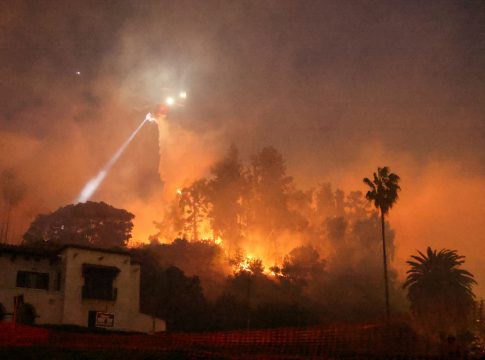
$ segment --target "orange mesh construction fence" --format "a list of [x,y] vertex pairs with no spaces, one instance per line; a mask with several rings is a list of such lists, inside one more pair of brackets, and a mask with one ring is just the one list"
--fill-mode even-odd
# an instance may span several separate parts
[[186,355],[190,358],[285,359],[314,358],[350,358],[354,359],[383,357],[400,359],[417,358],[424,354],[428,353],[426,344],[407,326],[402,324],[392,324],[388,326],[381,324],[361,324],[322,326],[302,328],[288,328],[197,333],[162,333],[153,335],[133,334],[106,334],[69,332],[38,327],[30,327],[5,323],[0,325],[0,347],[17,347],[32,346],[61,349],[99,351],[122,350],[143,352],[170,353],[178,352]]

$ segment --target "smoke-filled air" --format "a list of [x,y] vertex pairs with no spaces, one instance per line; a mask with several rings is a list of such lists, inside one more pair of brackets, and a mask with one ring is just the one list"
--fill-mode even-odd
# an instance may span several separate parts
[[[440,2],[244,1],[84,1],[78,2],[18,0],[5,3],[1,12],[0,103],[1,243],[36,243],[35,227],[64,206],[95,202],[126,211],[124,221],[133,221],[121,242],[143,258],[147,248],[161,269],[180,269],[187,277],[198,276],[203,294],[210,301],[246,299],[264,314],[264,305],[280,300],[319,311],[319,317],[330,320],[360,320],[383,316],[387,292],[393,313],[405,314],[410,304],[404,286],[409,257],[429,248],[455,250],[466,258],[465,268],[475,276],[475,298],[485,297],[485,120],[485,5],[481,2]],[[259,281],[250,297],[242,284],[245,273]],[[386,282],[383,273],[383,235],[387,248]],[[382,190],[392,189],[397,198],[382,198]]]

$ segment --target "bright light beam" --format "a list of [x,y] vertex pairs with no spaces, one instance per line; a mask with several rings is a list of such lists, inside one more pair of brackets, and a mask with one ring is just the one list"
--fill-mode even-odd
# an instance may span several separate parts
[[88,181],[84,187],[76,200],[76,203],[88,201],[91,197],[97,190],[106,177],[108,173],[116,162],[120,157],[131,142],[137,134],[147,121],[153,121],[153,117],[151,113],[148,113],[145,118],[141,123],[134,131],[130,136],[120,147],[106,164],[99,172],[97,176]]

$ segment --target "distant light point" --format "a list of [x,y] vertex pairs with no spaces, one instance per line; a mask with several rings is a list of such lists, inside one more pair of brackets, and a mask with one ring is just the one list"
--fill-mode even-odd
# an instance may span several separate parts
[[168,106],[174,105],[175,101],[176,100],[172,97],[167,97],[165,101],[165,104]]

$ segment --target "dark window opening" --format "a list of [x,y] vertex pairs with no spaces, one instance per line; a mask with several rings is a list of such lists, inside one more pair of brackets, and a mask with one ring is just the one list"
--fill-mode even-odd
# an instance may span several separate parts
[[61,280],[62,282],[61,272],[57,272],[56,277],[55,289],[58,291],[60,291],[61,287]]
[[117,289],[113,287],[113,282],[119,272],[119,268],[108,266],[103,266],[87,264],[83,264],[83,275],[85,280],[82,292],[82,299],[93,299],[115,301],[117,296]]
[[24,303],[19,306],[17,311],[16,322],[20,323],[21,324],[31,325],[35,324],[35,318],[37,317],[35,309],[32,304]]
[[89,311],[88,316],[88,327],[93,328],[96,326],[96,319],[97,311]]
[[17,271],[16,287],[27,288],[40,289],[49,290],[49,274],[47,273],[32,272],[26,271]]

